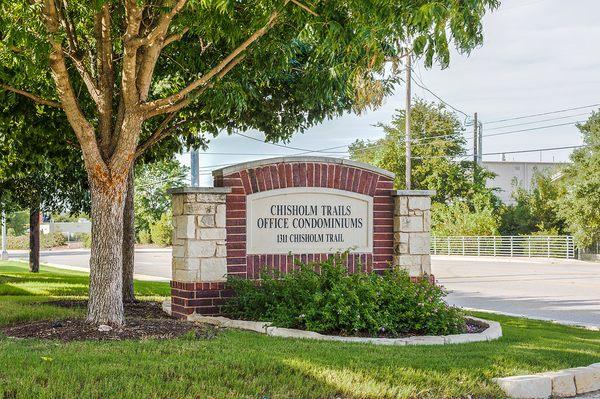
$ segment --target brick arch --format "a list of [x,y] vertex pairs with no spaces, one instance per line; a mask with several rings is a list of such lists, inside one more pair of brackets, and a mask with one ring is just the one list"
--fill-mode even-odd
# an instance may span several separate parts
[[229,275],[235,275],[251,278],[257,278],[261,267],[266,266],[272,267],[282,273],[286,273],[293,267],[295,261],[309,262],[325,260],[330,254],[316,254],[312,253],[291,255],[274,254],[246,255],[246,195],[277,189],[295,187],[316,187],[329,188],[367,195],[373,198],[373,251],[368,253],[351,253],[348,258],[347,267],[352,272],[359,271],[359,264],[368,270],[383,271],[391,265],[393,254],[393,224],[394,202],[392,194],[394,174],[362,163],[334,158],[314,157],[291,157],[264,160],[236,165],[218,170],[213,172],[215,187],[229,187],[231,190],[226,199],[227,259],[227,271]]

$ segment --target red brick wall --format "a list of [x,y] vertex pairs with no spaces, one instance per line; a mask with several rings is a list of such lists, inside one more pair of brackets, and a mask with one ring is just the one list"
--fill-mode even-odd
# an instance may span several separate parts
[[393,200],[392,194],[393,182],[390,177],[348,165],[328,163],[294,162],[266,165],[244,170],[215,178],[214,186],[219,187],[231,187],[232,191],[227,197],[227,238],[228,274],[258,279],[261,267],[268,266],[284,274],[294,267],[295,261],[309,262],[325,260],[330,254],[307,253],[291,256],[283,254],[246,255],[246,196],[250,194],[275,189],[293,187],[323,187],[349,191],[373,197],[373,222],[374,236],[372,253],[353,253],[348,256],[347,267],[352,272],[359,271],[359,265],[368,271],[382,271],[391,265],[393,249]]
[[[383,271],[392,263],[393,243],[393,197],[391,196],[393,183],[391,177],[348,165],[328,163],[300,162],[290,162],[267,165],[244,170],[215,178],[215,187],[232,187],[232,192],[227,195],[226,204],[227,252],[227,273],[253,279],[258,278],[260,269],[264,266],[269,266],[285,274],[294,267],[294,261],[310,262],[324,260],[331,255],[310,253],[291,256],[278,254],[246,255],[246,195],[253,193],[286,187],[325,187],[355,192],[373,197],[373,252],[350,254],[346,265],[351,272],[358,272],[360,265],[368,271]],[[208,282],[187,283],[171,281],[172,315],[179,318],[185,318],[194,312],[205,315],[218,315],[226,298],[231,297],[232,292],[226,289],[224,283]]]

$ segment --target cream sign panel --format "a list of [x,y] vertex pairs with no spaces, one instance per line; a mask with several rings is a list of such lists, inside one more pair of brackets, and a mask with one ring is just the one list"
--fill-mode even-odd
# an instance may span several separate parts
[[372,224],[373,206],[372,197],[351,192],[326,188],[298,187],[273,190],[247,195],[247,254],[328,253],[350,250],[354,252],[372,252]]

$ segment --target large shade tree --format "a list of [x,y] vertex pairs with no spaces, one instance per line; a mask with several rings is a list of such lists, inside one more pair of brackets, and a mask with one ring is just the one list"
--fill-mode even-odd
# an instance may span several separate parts
[[72,130],[64,114],[60,110],[41,107],[32,107],[30,102],[25,98],[11,93],[0,93],[0,203],[10,205],[18,209],[29,209],[30,253],[29,257],[30,271],[35,272],[39,271],[40,241],[40,215],[44,213],[63,212],[78,213],[89,209],[89,195],[86,175],[77,142]]
[[[122,260],[123,212],[127,194],[127,181],[135,158],[166,136],[192,127],[211,132],[224,128],[261,129],[270,140],[284,139],[294,132],[342,112],[377,104],[390,88],[388,61],[396,62],[410,40],[415,54],[424,54],[429,64],[437,59],[444,67],[449,61],[449,45],[452,41],[460,51],[468,51],[482,42],[481,19],[486,10],[497,6],[497,0],[462,1],[456,0],[367,1],[361,0],[328,1],[284,0],[215,1],[207,0],[99,0],[91,2],[61,0],[11,0],[2,2],[0,10],[1,60],[0,87],[26,96],[40,104],[61,108],[65,113],[77,137],[83,156],[92,196],[93,232],[88,320],[93,323],[123,324],[122,289]],[[56,86],[50,90],[27,91],[22,88],[30,75],[51,74]]]

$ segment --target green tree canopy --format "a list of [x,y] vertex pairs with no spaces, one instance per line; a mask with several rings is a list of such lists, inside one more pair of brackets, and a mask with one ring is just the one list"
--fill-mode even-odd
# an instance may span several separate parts
[[[412,188],[436,190],[433,202],[446,203],[453,201],[470,200],[476,193],[486,193],[491,196],[491,191],[485,187],[485,178],[492,176],[477,165],[478,180],[474,181],[473,174],[474,166],[472,161],[464,159],[466,155],[466,141],[463,135],[464,128],[461,122],[453,112],[447,110],[443,104],[432,103],[419,99],[415,99],[411,112],[412,168]],[[372,142],[357,140],[349,148],[352,159],[372,164],[395,173],[395,188],[405,188],[405,110],[398,110],[389,124],[379,124],[385,134],[384,138]]]
[[162,215],[169,211],[171,206],[171,196],[167,191],[172,188],[185,185],[188,168],[183,166],[175,159],[167,159],[149,163],[136,165],[135,182],[135,194],[134,198],[135,212],[136,217],[135,222],[136,233],[143,231],[148,232],[152,223],[160,219]]
[[519,186],[513,193],[515,204],[506,206],[502,212],[502,220],[500,230],[502,235],[523,235],[535,233],[543,233],[551,235],[565,234],[565,223],[559,212],[559,202],[564,194],[564,188],[559,181],[554,181],[552,176],[546,173],[536,173],[532,179],[532,189],[528,191]]
[[564,169],[562,180],[565,186],[565,195],[561,198],[559,207],[561,216],[565,218],[568,229],[573,235],[578,245],[585,248],[596,242],[600,241],[600,110],[594,112],[585,123],[577,125],[584,139],[585,147],[575,150],[571,156],[572,163]]

